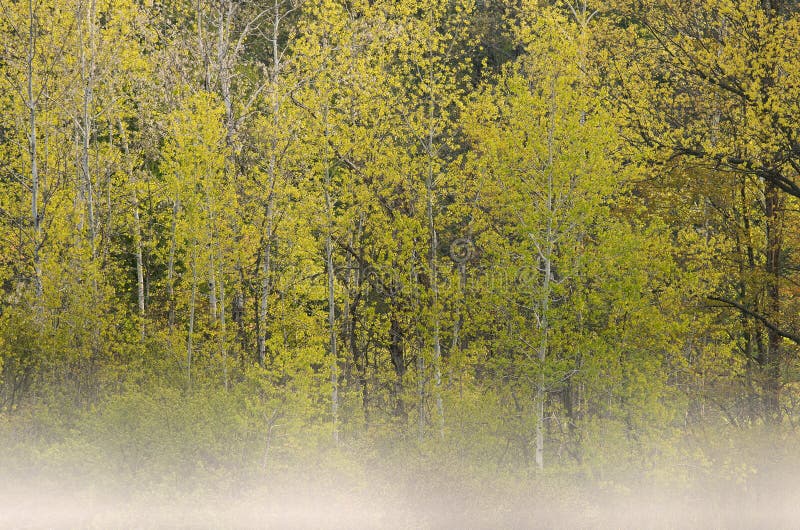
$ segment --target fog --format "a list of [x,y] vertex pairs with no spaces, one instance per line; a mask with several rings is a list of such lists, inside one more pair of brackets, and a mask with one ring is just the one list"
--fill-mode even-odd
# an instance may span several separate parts
[[40,473],[33,477],[5,476],[0,489],[0,527],[5,528],[478,528],[795,528],[800,527],[800,476],[791,469],[765,465],[766,473],[743,483],[712,476],[685,487],[655,485],[655,481],[632,478],[609,485],[597,481],[533,475],[515,480],[461,481],[431,474],[415,476],[400,467],[354,482],[350,476],[302,470],[302,480],[285,475],[250,479],[240,486],[215,488],[215,483],[195,484],[191,493],[171,491],[163,486],[129,486],[121,476],[89,480]]

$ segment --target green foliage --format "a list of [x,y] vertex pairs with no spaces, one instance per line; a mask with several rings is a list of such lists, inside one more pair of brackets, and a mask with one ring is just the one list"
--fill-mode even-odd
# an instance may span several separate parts
[[388,1],[168,2],[69,2],[10,3],[0,14],[0,425],[13,460],[100,476],[107,472],[164,489],[275,474],[302,460],[354,470],[397,459],[446,474],[460,467],[484,476],[533,472],[554,482],[558,473],[592,477],[613,489],[630,473],[680,482],[697,476],[669,463],[686,458],[705,474],[720,469],[733,480],[751,481],[758,455],[737,461],[726,456],[771,422],[780,447],[783,427],[797,423],[798,377],[797,205],[800,179],[796,130],[800,14],[791,3],[720,0],[689,6],[675,0],[613,3],[595,12],[588,3]]

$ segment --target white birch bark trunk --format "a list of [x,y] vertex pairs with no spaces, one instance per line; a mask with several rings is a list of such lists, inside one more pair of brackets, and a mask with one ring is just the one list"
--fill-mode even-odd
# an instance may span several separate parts
[[31,211],[33,231],[32,240],[32,257],[34,272],[35,293],[37,301],[41,300],[43,293],[42,271],[40,255],[41,245],[41,226],[39,198],[39,189],[40,183],[38,163],[37,140],[37,99],[34,95],[34,68],[36,36],[34,4],[33,0],[29,0],[28,4],[29,24],[29,37],[26,61],[27,77],[26,82],[29,125],[29,147],[31,179]]
[[547,356],[550,328],[549,315],[552,292],[552,270],[556,236],[554,222],[556,213],[554,182],[554,142],[556,105],[555,80],[551,80],[551,101],[550,116],[547,141],[548,159],[547,173],[546,222],[543,245],[539,245],[539,257],[543,270],[543,279],[538,303],[539,309],[539,324],[540,342],[537,354],[540,372],[536,389],[536,403],[535,464],[541,471],[544,467],[544,442],[545,420],[546,382],[544,371]]

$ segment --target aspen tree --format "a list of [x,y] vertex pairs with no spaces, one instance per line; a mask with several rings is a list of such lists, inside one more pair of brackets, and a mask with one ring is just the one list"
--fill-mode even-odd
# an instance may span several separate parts
[[186,362],[187,384],[191,389],[192,367],[195,351],[195,338],[196,302],[200,279],[211,277],[213,270],[208,268],[213,262],[215,247],[214,219],[218,214],[218,206],[209,199],[215,195],[224,197],[224,184],[221,178],[226,154],[225,137],[222,109],[210,94],[201,92],[188,97],[184,107],[170,114],[169,134],[165,148],[164,171],[168,178],[168,185],[175,205],[171,249],[171,260],[178,249],[186,252],[189,261],[190,281],[186,343]]
[[[787,198],[800,196],[796,129],[789,125],[797,114],[793,102],[798,95],[798,38],[800,34],[800,14],[795,3],[752,0],[718,0],[690,5],[670,0],[653,0],[635,10],[623,5],[617,6],[617,16],[609,20],[609,39],[604,42],[614,67],[609,69],[622,88],[616,92],[619,110],[636,145],[652,161],[688,175],[702,174],[707,181],[717,180],[727,188],[732,179],[739,180],[745,196],[761,196],[759,212],[741,212],[741,216],[762,218],[765,226],[758,245],[743,245],[741,269],[752,269],[751,279],[735,285],[720,285],[709,302],[739,313],[743,324],[738,332],[747,344],[742,350],[748,362],[758,367],[764,416],[771,421],[780,422],[782,413],[780,404],[781,370],[795,356],[799,338],[786,318],[787,306],[785,279],[792,275],[780,258],[786,243]],[[700,190],[703,201],[721,204],[730,202],[709,190]],[[631,44],[640,51],[625,58],[615,51]],[[751,267],[747,254],[763,256],[763,263]],[[619,29],[626,21],[642,33]],[[756,236],[748,219],[742,229]],[[718,230],[727,232],[731,225],[723,224]],[[654,46],[638,46],[646,41]]]

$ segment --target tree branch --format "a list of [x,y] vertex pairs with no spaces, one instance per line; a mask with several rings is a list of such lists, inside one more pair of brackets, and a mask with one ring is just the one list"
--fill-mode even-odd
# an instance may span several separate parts
[[720,297],[710,296],[708,300],[719,302],[731,307],[735,308],[742,312],[744,315],[759,321],[765,326],[782,337],[791,341],[800,346],[800,335],[795,334],[781,329],[774,323],[765,316],[750,309],[738,302]]

